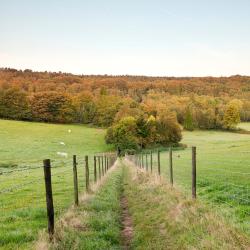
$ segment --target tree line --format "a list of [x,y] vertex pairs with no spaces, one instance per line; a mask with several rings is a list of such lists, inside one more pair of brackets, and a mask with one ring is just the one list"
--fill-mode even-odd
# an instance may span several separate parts
[[189,130],[198,129],[234,129],[239,121],[250,121],[250,77],[238,76],[215,78],[209,77],[195,78],[154,77],[132,76],[87,76],[48,72],[34,72],[30,70],[0,69],[0,118],[19,120],[40,121],[58,123],[74,123],[91,124],[102,127],[110,127],[106,137],[107,142],[118,144],[117,137],[126,139],[123,135],[128,135],[129,139],[126,143],[131,143],[131,147],[145,147],[154,143],[164,144],[178,142],[181,138],[179,124]]

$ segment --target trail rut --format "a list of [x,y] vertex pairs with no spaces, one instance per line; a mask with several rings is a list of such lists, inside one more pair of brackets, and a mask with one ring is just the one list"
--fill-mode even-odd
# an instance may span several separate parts
[[122,220],[122,233],[121,231],[122,239],[122,248],[125,250],[130,250],[131,248],[131,243],[133,235],[133,230],[132,219],[129,213],[128,208],[128,202],[127,198],[123,195],[121,198],[121,202],[122,214],[121,218]]

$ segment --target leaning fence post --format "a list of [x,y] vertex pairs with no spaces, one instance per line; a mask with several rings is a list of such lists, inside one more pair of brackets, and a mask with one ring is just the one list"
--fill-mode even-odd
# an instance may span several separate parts
[[192,147],[192,198],[195,199],[196,199],[196,147]]
[[170,182],[173,187],[173,168],[172,153],[172,147],[170,147],[169,150],[169,164],[170,178]]
[[48,232],[50,236],[51,239],[54,233],[54,214],[53,197],[52,192],[51,173],[51,167],[50,160],[48,159],[46,159],[43,161],[44,169],[45,184],[46,198],[47,209],[48,227]]
[[85,171],[86,185],[86,191],[89,192],[89,171],[88,160],[88,156],[85,156]]
[[77,170],[77,166],[76,155],[73,155],[73,173],[74,187],[74,191],[75,205],[79,206],[78,205],[79,203],[78,196],[78,185]]
[[98,181],[97,180],[97,171],[96,160],[96,156],[94,156],[94,182]]
[[152,151],[150,151],[150,162],[151,174],[153,170],[153,158]]
[[160,162],[160,151],[158,149],[158,174],[161,175]]

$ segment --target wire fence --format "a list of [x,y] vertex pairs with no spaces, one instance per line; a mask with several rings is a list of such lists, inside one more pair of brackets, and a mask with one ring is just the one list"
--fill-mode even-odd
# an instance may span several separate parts
[[[217,208],[230,208],[229,216],[236,217],[237,222],[245,224],[244,229],[250,233],[250,156],[244,153],[230,150],[231,151],[223,150],[219,151],[215,148],[208,151],[197,148],[196,169],[196,187],[197,197],[201,200]],[[172,155],[169,149],[162,151],[149,151],[145,150],[134,155],[128,155],[127,159],[133,162],[137,167],[150,171],[150,167],[152,163],[152,173],[159,173],[158,169],[160,165],[160,175],[171,183],[171,177],[173,182],[173,186],[183,191],[189,197],[193,191],[193,173],[192,175],[193,162],[192,147],[188,147],[181,150],[172,149]],[[170,164],[172,168],[172,177],[171,175]]]
[[[20,167],[13,167],[9,170],[5,168],[0,170],[0,209],[1,213],[0,218],[1,224],[5,226],[0,228],[0,234],[7,234],[12,235],[15,229],[8,223],[15,218],[22,218],[22,225],[27,225],[27,234],[30,234],[30,226],[37,223],[39,224],[38,228],[33,232],[35,236],[38,229],[46,226],[46,207],[45,170],[42,161],[33,161],[32,163],[24,165]],[[75,189],[74,168],[74,160],[66,158],[68,159],[56,159],[50,161],[51,165],[51,183],[53,195],[54,207],[54,213],[56,217],[62,213],[72,204],[74,204]],[[90,186],[102,178],[114,162],[117,154],[111,153],[88,154],[88,182]],[[86,155],[82,156],[77,156],[76,160],[77,166],[77,180],[78,192],[81,193],[86,192]],[[95,165],[96,171],[94,171],[94,166]],[[106,161],[103,161],[104,157]],[[0,239],[0,245],[2,244]]]

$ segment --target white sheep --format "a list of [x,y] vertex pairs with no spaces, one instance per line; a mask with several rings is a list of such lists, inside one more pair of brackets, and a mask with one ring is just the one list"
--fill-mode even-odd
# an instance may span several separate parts
[[66,158],[68,157],[68,153],[62,152],[57,152],[57,155],[59,155]]

